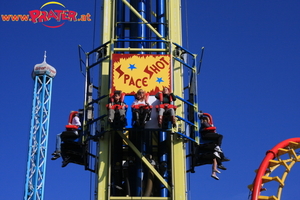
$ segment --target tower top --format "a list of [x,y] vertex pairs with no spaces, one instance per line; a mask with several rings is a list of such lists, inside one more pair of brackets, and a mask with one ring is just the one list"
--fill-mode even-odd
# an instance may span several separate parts
[[37,63],[34,67],[33,74],[32,73],[33,78],[36,76],[45,75],[45,74],[50,77],[53,78],[56,76],[56,70],[53,66],[49,65],[46,61],[46,52],[45,50],[44,57],[44,61],[42,63],[38,64]]

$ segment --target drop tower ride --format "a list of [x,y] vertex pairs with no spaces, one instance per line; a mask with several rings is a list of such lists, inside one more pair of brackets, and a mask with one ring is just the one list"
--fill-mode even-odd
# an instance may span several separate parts
[[[198,106],[197,101],[197,77],[196,56],[182,46],[181,0],[102,0],[101,46],[85,54],[87,58],[81,60],[85,65],[85,74],[86,80],[83,125],[84,141],[88,145],[93,142],[97,142],[97,149],[94,156],[91,152],[86,152],[86,169],[97,173],[95,199],[102,200],[124,200],[128,199],[167,200],[188,200],[187,172],[193,172],[193,153],[194,145],[199,143],[199,129],[197,119]],[[161,103],[154,97],[164,87],[168,87],[176,96],[177,100],[172,103],[177,107],[176,111],[177,127],[173,128],[167,117],[162,127],[157,126],[157,112],[156,107]],[[131,104],[134,100],[134,96],[139,89],[143,89],[149,95],[148,100],[152,107],[151,118],[143,127],[134,126],[132,117]],[[113,124],[108,123],[108,112],[106,107],[108,100],[115,91],[121,91],[124,95],[124,101],[128,106],[126,114],[126,123],[121,125],[116,118]],[[98,74],[98,80],[93,77],[96,70]],[[92,165],[91,159],[95,160],[96,165]]]

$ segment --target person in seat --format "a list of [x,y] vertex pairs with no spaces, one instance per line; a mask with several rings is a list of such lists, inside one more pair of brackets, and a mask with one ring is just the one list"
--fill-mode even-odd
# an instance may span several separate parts
[[222,143],[223,137],[224,136],[215,132],[216,129],[214,128],[209,128],[214,126],[212,125],[209,117],[205,116],[204,116],[202,117],[201,118],[201,130],[200,128],[201,136],[202,138],[208,140],[216,140],[216,143],[220,148]]
[[217,180],[219,180],[219,178],[216,174],[216,173],[220,174],[221,173],[217,168],[224,170],[226,170],[226,169],[222,164],[222,160],[219,152],[215,151],[214,151],[211,156],[212,156],[212,172],[211,177]]
[[108,121],[111,123],[113,123],[115,116],[116,113],[118,112],[120,116],[120,120],[124,122],[126,110],[126,105],[121,98],[122,91],[115,91],[112,97],[110,99],[109,97],[109,102],[107,106],[108,110]]
[[[66,124],[66,131],[73,131],[74,133],[74,134],[78,135],[78,129],[80,129],[81,125],[80,118],[79,120],[78,112],[76,111],[71,111],[70,116],[69,122],[67,126]],[[52,152],[53,158],[52,156],[51,160],[55,160],[61,157],[61,143],[62,139],[61,136],[63,132],[58,134],[57,133],[56,140],[56,149],[53,154]]]
[[150,119],[151,114],[152,106],[149,105],[148,98],[148,92],[146,95],[145,92],[143,89],[139,89],[136,94],[135,97],[135,99],[131,105],[133,114],[134,125],[139,126],[144,126]]
[[216,126],[215,128],[212,122],[212,117],[208,114],[207,113],[205,114],[200,116],[201,123],[201,127],[200,131],[201,135],[201,138],[207,140],[212,140],[216,141],[214,143],[217,145],[214,150],[219,153],[222,159],[222,161],[229,161],[229,159],[225,157],[223,152],[221,148],[223,137],[224,136],[216,132]]
[[174,128],[176,127],[176,118],[175,114],[176,106],[172,105],[171,103],[176,100],[176,98],[174,94],[170,92],[169,88],[167,87],[163,87],[163,91],[162,92],[158,92],[155,96],[160,102],[161,104],[157,106],[158,112],[158,126],[161,127],[162,127],[163,115],[166,114],[170,115],[171,116],[171,120]]
[[200,144],[196,146],[196,166],[206,164],[212,164],[212,172],[211,177],[217,180],[219,180],[219,176],[218,178],[217,173],[220,174],[221,172],[217,169],[226,170],[227,168],[223,166],[222,162],[223,160],[223,154],[215,150],[216,144],[210,143],[206,143],[204,144]]

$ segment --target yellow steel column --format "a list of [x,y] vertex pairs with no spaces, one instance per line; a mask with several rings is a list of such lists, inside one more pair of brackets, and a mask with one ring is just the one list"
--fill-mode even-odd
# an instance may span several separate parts
[[[97,196],[97,200],[108,200],[109,196],[109,190],[108,186],[109,178],[109,166],[110,168],[109,156],[110,134],[105,133],[103,137],[99,139],[98,166],[98,183],[97,190],[98,188]],[[114,14],[113,7],[113,0],[103,0],[103,4],[102,7],[103,11],[102,22],[102,43],[107,43],[105,42],[111,41],[112,37],[113,15]],[[109,75],[110,63],[111,59],[102,62],[99,73],[99,77],[101,77],[99,81],[100,89],[99,87],[100,92],[99,96],[108,95],[109,91],[109,82],[110,78]],[[106,114],[105,102],[107,102],[106,99],[99,102],[99,116]],[[98,125],[97,129],[100,131],[106,128],[106,124],[103,120]],[[109,45],[107,51],[111,57],[111,48]]]
[[[184,140],[178,137],[177,134],[173,134],[171,142],[172,153],[170,158],[172,163],[172,194],[170,194],[172,200],[186,200],[186,168],[185,147]],[[110,136],[109,132],[104,134],[104,137],[99,139],[98,166],[98,183],[97,187],[98,191],[97,196],[97,200],[122,199],[169,199],[171,198],[153,197],[109,197],[109,184],[110,174],[109,170],[110,166],[109,150],[110,146]],[[172,42],[182,45],[181,4],[181,0],[166,0],[168,14],[167,21],[169,34],[168,39]],[[113,42],[113,31],[115,10],[114,5],[115,0],[103,0],[102,40],[102,44],[103,44],[109,41]],[[173,77],[172,81],[173,87],[173,93],[183,98],[183,72],[181,64],[173,59],[172,62],[172,66],[173,70],[171,74]],[[108,59],[101,64],[99,77],[101,77],[99,84],[102,88],[99,88],[99,96],[106,95],[109,93],[110,74],[109,73],[111,65],[111,59]],[[183,118],[184,108],[183,103],[179,100],[175,101],[175,103],[178,107],[175,114]],[[106,114],[105,101],[107,100],[101,100],[99,107],[99,116]],[[99,131],[106,129],[106,122],[102,121],[98,128]],[[111,58],[113,43],[107,49]],[[178,122],[179,127],[184,131],[183,122]],[[171,45],[171,55],[174,49],[174,45]],[[127,0],[122,0],[127,6]]]
[[[173,200],[186,200],[186,171],[185,162],[186,164],[185,154],[184,141],[175,134],[172,141],[173,143],[172,156],[173,174],[172,172],[173,180]],[[181,0],[169,0],[169,25],[170,41],[182,45],[182,35],[181,12]],[[174,94],[179,95],[177,96],[183,97],[183,73],[182,67],[180,63],[173,60],[173,78]],[[183,103],[178,100],[175,102],[178,107],[176,111],[176,115],[183,117]],[[182,123],[177,123],[183,132],[184,127]],[[174,51],[174,47],[172,44],[173,49]]]

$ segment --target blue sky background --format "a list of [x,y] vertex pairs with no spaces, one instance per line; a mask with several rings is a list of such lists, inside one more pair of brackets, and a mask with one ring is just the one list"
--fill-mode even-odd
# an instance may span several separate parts
[[[201,47],[205,47],[204,59],[199,80],[199,105],[200,109],[213,115],[218,132],[224,135],[223,150],[232,161],[223,164],[229,169],[221,173],[219,182],[210,177],[211,165],[196,167],[196,173],[189,175],[191,200],[205,199],[239,200],[248,198],[247,185],[251,184],[255,176],[254,170],[257,169],[265,155],[266,151],[285,139],[298,137],[300,113],[299,105],[300,43],[300,2],[296,0],[208,1],[191,0],[182,2],[183,12],[183,20],[184,46],[192,52],[200,55]],[[2,116],[0,121],[2,141],[0,157],[1,161],[0,172],[1,197],[8,199],[23,199],[24,190],[34,82],[31,77],[31,72],[35,64],[42,63],[45,49],[47,53],[47,62],[56,68],[57,74],[53,82],[52,100],[45,193],[45,200],[84,200],[92,199],[94,176],[80,165],[71,164],[61,169],[61,161],[50,161],[55,145],[55,136],[63,130],[70,110],[77,110],[83,106],[83,94],[84,78],[80,72],[77,45],[80,44],[87,52],[100,45],[99,39],[100,35],[99,28],[100,2],[96,3],[96,13],[94,13],[95,1],[76,1],[65,0],[61,2],[69,9],[82,14],[91,13],[92,22],[67,22],[62,27],[55,29],[48,28],[39,23],[25,22],[0,22],[0,44],[1,70],[0,89],[2,93],[0,107]],[[27,1],[0,1],[0,14],[26,14],[31,10],[39,9],[46,1]],[[296,164],[288,176],[281,199],[298,200],[297,192],[300,175],[300,164]],[[276,185],[269,187],[266,195],[275,194]],[[97,26],[94,32],[94,22]]]

